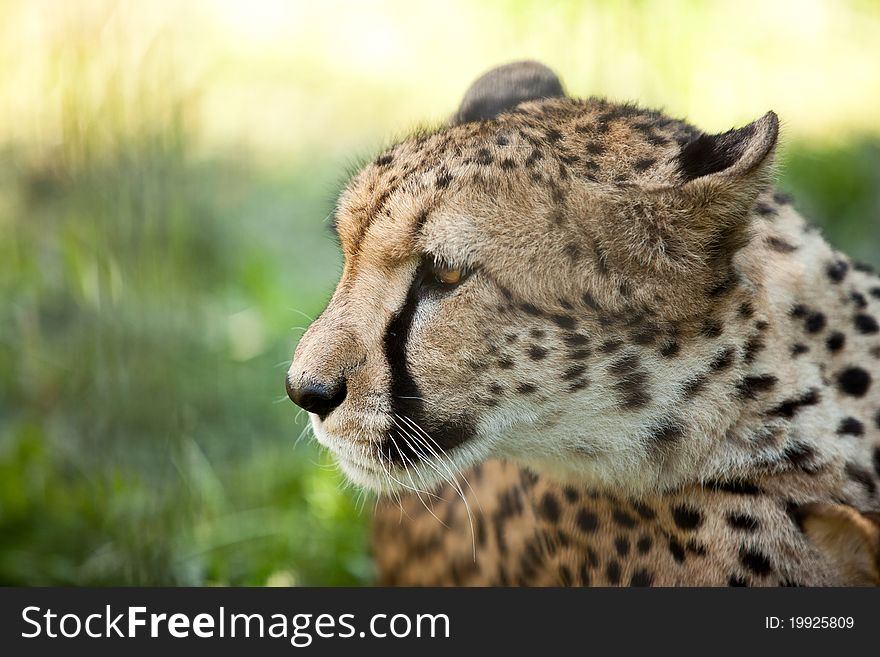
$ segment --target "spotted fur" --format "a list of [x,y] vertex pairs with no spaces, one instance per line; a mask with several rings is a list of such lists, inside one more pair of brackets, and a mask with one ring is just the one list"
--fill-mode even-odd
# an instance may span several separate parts
[[[802,533],[792,513],[807,502],[842,502],[867,511],[880,510],[880,278],[832,249],[772,185],[778,121],[772,112],[740,129],[712,136],[661,113],[599,99],[577,100],[557,94],[554,74],[536,64],[497,69],[474,84],[452,125],[414,136],[389,149],[357,173],[339,199],[335,221],[345,260],[342,278],[328,306],[299,342],[287,379],[290,397],[311,410],[314,432],[354,482],[393,495],[410,492],[399,513],[389,501],[376,518],[376,555],[383,581],[394,583],[671,585],[834,584],[844,576]],[[460,285],[443,286],[433,273],[440,266],[463,272]],[[471,489],[436,486],[477,465],[467,476]]]

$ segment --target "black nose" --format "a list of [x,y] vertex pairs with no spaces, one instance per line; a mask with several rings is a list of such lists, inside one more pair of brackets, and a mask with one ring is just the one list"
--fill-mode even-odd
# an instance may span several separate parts
[[307,411],[316,414],[323,419],[339,406],[344,400],[347,394],[347,387],[344,377],[332,383],[322,382],[304,382],[298,385],[293,383],[288,375],[286,382],[286,387],[288,395],[293,402]]

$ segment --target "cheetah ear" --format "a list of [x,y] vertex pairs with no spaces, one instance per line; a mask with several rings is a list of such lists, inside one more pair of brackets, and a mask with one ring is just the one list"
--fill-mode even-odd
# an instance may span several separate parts
[[770,110],[764,116],[741,128],[714,135],[702,134],[683,146],[678,157],[679,167],[684,184],[705,178],[716,179],[739,179],[767,169],[772,162],[775,148],[778,138],[779,124],[777,115]]
[[702,134],[683,146],[678,157],[679,181],[663,193],[668,203],[667,207],[686,219],[681,227],[687,229],[693,240],[689,247],[710,256],[722,266],[748,241],[749,218],[759,195],[771,186],[774,174],[774,153],[778,138],[779,124],[776,114],[771,111],[752,123],[741,128],[714,135]]
[[[773,176],[773,156],[778,137],[779,123],[775,113],[770,112],[745,127],[718,134],[700,134],[682,147],[677,158],[677,171],[669,182],[656,187],[639,189],[628,213],[633,219],[633,233],[638,239],[626,243],[624,251],[627,257],[645,267],[657,262],[680,271],[689,262],[702,262],[722,277],[727,276],[732,256],[749,241],[749,218],[759,195],[771,185]],[[659,229],[665,225],[673,228],[668,234]]]
[[468,89],[457,112],[451,120],[452,125],[476,121],[491,119],[525,101],[564,96],[564,90],[558,77],[551,69],[535,61],[521,61],[497,67],[478,78]]

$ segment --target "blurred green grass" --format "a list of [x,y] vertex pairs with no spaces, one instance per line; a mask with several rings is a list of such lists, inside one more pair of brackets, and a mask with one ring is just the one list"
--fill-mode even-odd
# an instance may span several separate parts
[[[44,86],[27,86],[13,64],[0,65],[0,98],[16,98],[21,109],[0,114],[20,120],[20,128],[0,131],[0,585],[96,584],[337,585],[370,583],[372,575],[366,537],[371,502],[346,489],[332,462],[307,439],[295,442],[306,425],[284,394],[283,379],[295,341],[331,294],[341,262],[325,222],[345,172],[413,118],[435,119],[451,110],[468,77],[502,60],[528,55],[565,63],[552,29],[531,39],[527,48],[490,49],[477,68],[406,82],[427,93],[394,102],[399,90],[387,57],[374,57],[377,69],[362,77],[351,60],[324,53],[312,69],[256,74],[257,98],[278,99],[278,84],[292,85],[297,114],[260,132],[259,119],[220,112],[210,90],[224,88],[222,98],[244,99],[254,90],[235,83],[250,59],[228,45],[201,55],[216,65],[196,83],[187,82],[187,59],[164,31],[137,50],[123,45],[139,34],[142,5],[108,3],[88,21],[70,9],[77,29],[52,32],[28,60]],[[880,140],[854,117],[854,129],[838,129],[833,139],[817,139],[811,130],[792,129],[782,153],[782,188],[795,194],[797,206],[823,227],[832,244],[880,267]],[[623,38],[633,15],[648,25],[652,10],[641,3],[592,3],[582,14],[574,2],[551,14],[539,2],[489,3],[471,16],[490,32],[521,33],[541,14],[585,26],[597,14]],[[675,104],[682,84],[699,97],[671,51],[650,84],[631,90],[635,97]],[[375,22],[398,20],[397,31],[422,21],[398,2],[378,7]],[[699,123],[722,122],[770,102],[758,93],[732,113],[690,117]],[[675,2],[691,26],[711,25],[711,13],[698,3]],[[595,93],[623,92],[609,65],[597,68]],[[273,136],[292,147],[282,155],[254,145]],[[205,125],[225,126],[225,139],[207,137]],[[0,3],[0,15],[14,18],[20,3]],[[345,106],[347,114],[319,116],[329,106]],[[574,92],[589,86],[589,77],[575,78]],[[4,35],[11,38],[18,24],[8,19]],[[858,2],[833,6],[862,11]],[[428,51],[418,61],[435,61]]]

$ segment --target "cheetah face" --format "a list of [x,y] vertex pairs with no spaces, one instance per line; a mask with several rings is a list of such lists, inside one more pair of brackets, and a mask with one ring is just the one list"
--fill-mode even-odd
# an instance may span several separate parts
[[286,378],[292,401],[309,411],[316,438],[332,451],[351,481],[381,491],[428,488],[489,456],[511,458],[568,476],[619,479],[638,474],[637,464],[651,463],[645,443],[647,433],[675,435],[673,390],[657,375],[665,366],[663,352],[675,350],[679,334],[704,320],[706,291],[730,278],[728,253],[740,241],[746,209],[766,185],[766,160],[776,140],[776,118],[771,114],[739,131],[713,137],[653,112],[597,101],[545,98],[561,89],[553,73],[535,64],[502,68],[474,84],[452,126],[399,143],[357,174],[339,198],[335,224],[345,259],[342,277],[326,309],[301,338]]

